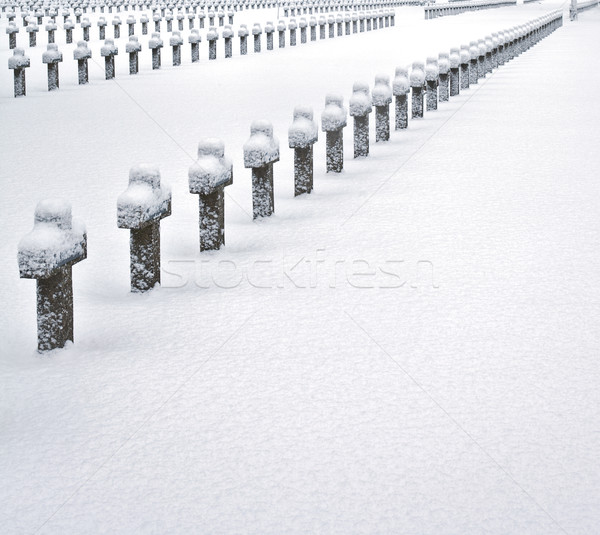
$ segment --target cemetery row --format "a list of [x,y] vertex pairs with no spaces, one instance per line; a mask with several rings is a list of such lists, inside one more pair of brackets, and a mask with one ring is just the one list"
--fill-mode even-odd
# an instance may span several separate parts
[[[390,139],[390,107],[395,98],[395,129],[407,129],[410,120],[422,120],[425,111],[436,111],[439,102],[445,102],[528,49],[562,25],[562,12],[556,11],[517,27],[502,31],[427,59],[426,63],[415,61],[411,68],[397,67],[393,81],[385,74],[376,76],[372,91],[366,83],[355,82],[348,109],[344,107],[343,96],[335,94],[327,95],[321,117],[321,129],[325,134],[327,172],[340,173],[344,168],[343,135],[349,116],[353,117],[354,158],[369,157],[369,117],[375,108],[375,142],[384,143]],[[87,257],[87,234],[83,224],[71,219],[71,206],[67,201],[43,200],[36,207],[33,230],[22,239],[18,248],[18,261],[21,278],[37,279],[38,351],[46,351],[62,347],[73,338],[73,309],[72,266]],[[128,188],[117,198],[117,227],[130,230],[130,266],[131,288],[132,292],[146,292],[160,282],[160,220],[171,215],[171,189],[162,183],[158,166],[140,165],[130,169]],[[220,249],[225,244],[224,189],[233,182],[233,165],[225,154],[225,144],[221,139],[207,138],[199,142],[197,159],[188,170],[189,191],[199,198],[199,251]],[[274,165],[280,158],[280,146],[270,122],[259,120],[252,123],[249,138],[243,148],[244,166],[251,170],[253,214],[254,219],[272,216],[274,212]],[[313,189],[313,146],[320,140],[312,108],[296,107],[288,133],[288,147],[294,151],[295,196],[310,194]]]
[[582,12],[595,7],[599,7],[599,0],[590,0],[579,2],[576,0],[572,0],[570,8],[570,20],[577,20],[577,15]]
[[[264,31],[267,50],[274,50],[274,33],[278,33],[278,48],[284,48],[287,42],[291,46],[296,46],[298,32],[301,45],[311,41],[317,41],[317,27],[320,40],[365,32],[395,25],[395,11],[359,12],[342,15],[306,19],[302,17],[298,23],[293,18],[287,23],[280,21],[276,27],[270,22],[265,25]],[[26,96],[26,69],[32,65],[23,48],[16,46],[17,27],[11,23],[6,29],[9,36],[9,48],[15,50],[8,61],[8,67],[14,71],[14,97]],[[55,41],[56,24],[50,22],[46,27],[48,38],[47,50],[42,54],[42,63],[47,64],[48,91],[59,89],[59,65],[64,59]],[[120,50],[114,42],[120,38],[121,19],[116,18],[112,20],[114,38],[106,39],[106,21],[102,16],[98,22],[99,38],[106,41],[99,51],[105,62],[105,79],[115,78],[115,57]],[[237,34],[230,25],[225,25],[220,35],[217,27],[211,26],[205,36],[209,60],[217,60],[217,41],[222,37],[224,58],[233,57],[233,41]],[[89,83],[88,61],[93,57],[87,43],[90,38],[90,23],[84,18],[81,24],[83,38],[73,52],[73,59],[78,62],[78,84]],[[129,75],[139,74],[139,56],[142,52],[142,45],[135,33],[136,19],[130,15],[127,20],[129,39],[125,46],[125,51],[129,56]],[[254,53],[261,53],[263,28],[256,22],[250,31],[246,25],[241,25],[237,33],[240,55],[247,55],[249,34],[252,34]],[[154,18],[154,30],[147,44],[149,52],[152,56],[152,70],[161,69],[161,50],[165,44],[160,35],[160,18]],[[172,19],[167,19],[167,31],[172,32],[168,42],[172,50],[172,66],[181,66],[181,50],[184,45],[184,38],[179,31],[172,31]],[[200,62],[200,45],[202,38],[198,30],[193,27],[193,19],[189,19],[190,32],[187,38],[190,48],[191,63]],[[30,23],[27,27],[30,47],[36,46],[37,25]],[[74,26],[68,19],[64,26],[66,44],[72,43]],[[148,35],[148,18],[140,20],[142,35]],[[179,29],[183,30],[183,20],[179,19]]]
[[84,1],[70,2],[8,2],[0,3],[1,13],[11,20],[18,16],[22,18],[46,16],[54,18],[59,15],[66,16],[80,16],[89,12],[112,13],[126,11],[160,11],[164,17],[166,11],[175,11],[189,13],[201,13],[214,14],[219,11],[239,11],[251,9],[260,9],[281,8],[285,17],[306,14],[320,13],[336,11],[371,10],[375,9],[396,7],[404,5],[420,5],[424,3],[420,0],[337,1],[330,1],[326,0],[306,2],[277,2],[273,1],[257,2],[235,1],[228,0],[221,2],[185,2],[158,3],[142,1],[120,2],[88,2]]
[[475,11],[484,9],[497,8],[507,6],[513,6],[517,4],[517,0],[476,0],[472,1],[462,1],[447,3],[436,3],[432,5],[425,5],[424,10],[425,20],[451,15],[455,15],[470,11]]

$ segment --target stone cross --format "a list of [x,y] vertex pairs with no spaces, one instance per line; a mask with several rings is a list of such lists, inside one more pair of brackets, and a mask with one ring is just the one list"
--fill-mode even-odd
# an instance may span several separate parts
[[18,246],[18,261],[20,278],[37,279],[37,319],[38,351],[43,352],[64,347],[67,341],[74,341],[73,309],[72,266],[87,257],[87,237],[84,225],[76,220],[72,220],[70,203],[58,200],[45,200],[38,203],[35,212],[34,229],[22,239]]
[[408,93],[410,92],[410,88],[408,76],[408,69],[404,67],[397,67],[395,71],[395,77],[392,86],[392,90],[395,97],[395,130],[404,129],[408,127]]
[[279,142],[273,135],[273,128],[270,122],[262,120],[252,122],[250,139],[244,144],[244,167],[252,169],[253,219],[271,216],[274,210],[273,164],[279,160]]
[[372,111],[372,102],[368,84],[361,82],[355,82],[353,85],[353,94],[349,101],[349,113],[354,119],[354,158],[369,156],[369,115]]
[[347,111],[343,106],[343,97],[335,94],[330,94],[326,96],[325,107],[321,115],[322,130],[326,133],[326,162],[327,172],[331,172],[340,173],[343,169],[343,129],[347,123]]
[[310,107],[298,106],[294,109],[292,125],[288,128],[288,137],[289,147],[294,149],[294,195],[297,196],[305,193],[310,194],[313,188],[313,146],[318,139],[318,129],[317,125],[313,119],[313,111]]
[[372,93],[372,102],[376,112],[376,142],[388,141],[390,136],[389,106],[393,97],[389,77],[384,74],[376,75],[375,84]]
[[48,78],[48,91],[59,89],[59,75],[58,64],[63,61],[62,53],[58,51],[58,46],[54,43],[49,43],[47,46],[47,50],[43,53],[42,58],[43,63],[47,64]]
[[129,175],[129,186],[119,197],[117,201],[117,224],[119,228],[130,229],[130,275],[132,292],[144,292],[153,288],[160,280],[160,220],[171,215],[171,192],[169,188],[161,185],[160,172],[156,166],[146,165],[140,165],[132,168]]
[[233,183],[233,170],[231,161],[224,154],[224,144],[221,140],[214,138],[207,138],[200,141],[198,148],[198,159],[189,169],[188,175],[189,179],[189,189],[190,193],[199,195],[199,233],[200,251],[218,249],[225,243],[224,224],[224,188]]

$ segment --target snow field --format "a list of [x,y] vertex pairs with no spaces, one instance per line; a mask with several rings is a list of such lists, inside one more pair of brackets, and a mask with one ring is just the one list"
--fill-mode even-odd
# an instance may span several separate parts
[[[11,128],[2,130],[1,264],[3,288],[0,414],[1,523],[8,533],[288,532],[525,533],[593,533],[598,522],[600,480],[595,457],[598,446],[598,259],[597,106],[561,96],[599,77],[583,67],[586,52],[598,47],[598,12],[588,12],[461,95],[382,144],[371,144],[371,157],[354,162],[348,133],[344,174],[325,176],[322,140],[315,147],[315,192],[293,200],[292,150],[283,150],[275,169],[275,217],[252,224],[248,171],[242,168],[242,147],[253,119],[269,119],[282,142],[296,104],[310,105],[318,117],[328,91],[350,96],[353,82],[365,79],[371,88],[376,75],[532,18],[557,5],[547,2],[406,25],[392,37],[375,32],[359,43],[335,39],[311,50],[290,50],[195,69],[192,65],[96,84],[0,101],[0,112]],[[31,281],[18,280],[15,244],[31,227],[36,201],[48,197],[66,197],[89,230],[89,259],[74,268],[76,344],[47,358],[35,358],[35,296]],[[173,187],[173,216],[163,221],[163,264],[170,271],[196,278],[180,288],[181,278],[164,274],[164,288],[141,297],[128,294],[128,232],[116,228],[116,198],[126,187],[129,168],[140,162],[158,163],[163,181]],[[187,170],[195,158],[197,140],[208,135],[222,138],[234,165],[234,185],[227,188],[226,248],[206,256],[197,254],[197,199],[187,191]],[[546,84],[548,72],[562,73]]]

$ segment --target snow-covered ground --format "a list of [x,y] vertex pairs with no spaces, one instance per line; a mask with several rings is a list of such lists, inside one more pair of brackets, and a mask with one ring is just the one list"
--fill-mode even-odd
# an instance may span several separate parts
[[[76,86],[75,63],[66,47],[59,92],[45,92],[45,68],[36,63],[27,73],[28,97],[12,99],[12,72],[0,71],[1,156],[0,309],[0,523],[2,533],[256,533],[595,534],[600,523],[599,306],[600,185],[598,181],[600,104],[578,92],[600,84],[600,72],[589,59],[600,44],[600,9],[587,11],[515,60],[383,144],[372,143],[370,158],[352,161],[351,121],[345,135],[346,167],[342,176],[325,175],[324,133],[315,148],[315,192],[293,199],[292,151],[286,145],[294,105],[312,105],[318,118],[327,92],[339,92],[348,100],[355,79],[373,83],[375,75],[460,45],[566,5],[547,1],[424,21],[421,8],[398,8],[396,27],[243,57],[192,64],[170,67],[170,50],[164,50],[162,71],[127,75],[126,63],[118,64],[116,82],[103,81],[102,61],[90,66],[90,85]],[[45,356],[36,354],[35,282],[17,278],[17,241],[32,228],[35,203],[46,197],[67,198],[88,229],[89,258],[74,267],[75,344]],[[116,199],[127,186],[129,168],[141,162],[159,164],[163,181],[173,187],[173,215],[162,222],[163,287],[145,295],[129,294],[129,232],[116,227]],[[198,254],[197,198],[188,192],[187,169],[194,160],[198,138],[220,136],[234,164],[234,184],[226,189],[226,247],[219,252]],[[281,142],[281,161],[275,165],[275,216],[255,223],[251,219],[250,171],[243,168],[242,151],[252,119],[270,119]]]

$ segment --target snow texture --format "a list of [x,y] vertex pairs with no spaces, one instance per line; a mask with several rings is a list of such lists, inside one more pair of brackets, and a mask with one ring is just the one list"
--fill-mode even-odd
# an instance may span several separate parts
[[38,202],[35,212],[34,229],[22,238],[18,245],[18,264],[21,277],[30,278],[48,278],[60,267],[68,263],[73,263],[84,258],[86,253],[86,243],[85,228],[82,223],[72,219],[70,203],[62,200],[50,199]]
[[395,71],[395,76],[393,81],[393,85],[392,89],[395,96],[403,95],[409,93],[410,89],[410,86],[408,78],[408,69],[405,67],[397,67]]
[[172,33],[172,34],[169,41],[170,46],[181,46],[183,43],[183,39],[181,36],[180,32],[176,31]]
[[191,165],[188,172],[189,186],[189,193],[207,195],[214,193],[219,188],[232,183],[232,162],[224,156],[224,144],[220,139],[212,138],[207,138],[199,142],[198,151],[198,158],[195,163]]
[[251,135],[244,145],[243,149],[244,157],[244,166],[247,168],[257,168],[275,162],[279,160],[279,140],[273,136],[273,127],[271,123],[265,120],[255,120],[251,126]]
[[188,37],[188,42],[191,44],[196,44],[201,42],[201,36],[198,29],[192,29],[189,36]]
[[[142,48],[141,44],[138,40],[137,36],[133,35],[129,36],[129,40],[126,44],[126,53],[133,53],[140,52]],[[170,39],[173,40],[174,36]],[[110,55],[108,54],[102,54],[105,55]],[[104,50],[104,46],[103,49],[101,50]]]
[[77,60],[81,60],[88,59],[92,57],[92,53],[88,46],[86,41],[80,41],[77,44],[77,48],[73,52],[73,57]]
[[338,131],[345,127],[347,123],[347,110],[343,106],[343,96],[336,94],[327,94],[325,101],[325,107],[321,115],[321,122],[322,130],[326,132],[333,132]]
[[[438,63],[438,67],[439,73],[440,75],[447,74],[448,74],[450,68],[450,64],[449,55],[447,52],[441,52],[439,55]],[[458,63],[456,66],[458,67]]]
[[454,69],[459,68],[461,61],[461,56],[460,49],[456,48],[452,48],[450,52],[449,59],[449,65],[451,69]]
[[58,45],[54,43],[47,44],[47,49],[42,55],[42,59],[43,63],[57,63],[63,61],[63,57],[62,53],[58,49]]
[[477,60],[479,56],[479,48],[477,42],[473,41],[471,41],[469,49],[470,54],[470,58],[473,62],[473,60]]
[[159,49],[163,47],[163,42],[161,38],[160,37],[160,33],[152,33],[152,36],[148,43],[149,50],[150,49]]
[[216,28],[217,27],[211,27],[207,33],[206,38],[209,41],[214,41],[218,40],[219,36],[218,32]]
[[371,101],[369,85],[363,82],[355,82],[353,85],[353,93],[349,100],[349,112],[350,116],[355,116],[362,117],[372,112],[372,101]]
[[117,227],[122,228],[135,229],[143,227],[149,222],[158,220],[170,214],[171,206],[171,191],[169,187],[161,184],[159,170],[157,166],[142,164],[131,168],[129,178],[129,186],[117,199]]
[[479,57],[485,56],[488,50],[487,49],[487,45],[484,39],[480,39],[478,42]]
[[411,71],[410,76],[410,83],[411,87],[422,87],[425,82],[425,68],[423,62],[413,62]]
[[428,58],[427,63],[425,67],[425,79],[429,82],[433,81],[437,81],[439,77],[439,70],[436,58]]
[[470,62],[471,58],[470,48],[469,45],[463,45],[461,46],[460,55],[460,61],[461,65],[466,65]]
[[15,48],[13,51],[13,56],[8,58],[8,69],[17,69],[26,68],[30,66],[30,57],[26,56],[22,48]]
[[388,75],[384,74],[378,74],[375,78],[375,84],[372,93],[372,102],[373,106],[385,106],[389,105],[392,101],[392,89],[390,85],[390,80]]
[[114,44],[114,40],[112,39],[105,39],[104,44],[101,48],[100,53],[101,51],[101,56],[106,57],[108,57],[113,56],[118,54],[118,47]]
[[289,148],[306,148],[314,144],[318,139],[318,127],[316,123],[313,119],[313,109],[305,106],[298,106],[294,108],[292,125],[288,128],[288,136]]
[[492,36],[492,47],[494,51],[498,51],[497,50],[499,46],[500,42],[499,38],[498,33],[493,33]]

